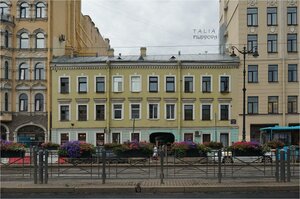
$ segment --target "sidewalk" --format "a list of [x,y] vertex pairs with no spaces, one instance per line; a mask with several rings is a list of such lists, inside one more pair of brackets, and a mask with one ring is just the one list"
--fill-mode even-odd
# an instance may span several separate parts
[[215,179],[199,179],[164,179],[164,184],[161,184],[160,179],[143,179],[139,180],[129,179],[124,180],[116,179],[117,180],[107,179],[105,184],[103,184],[101,179],[86,180],[78,179],[49,179],[48,184],[34,184],[33,181],[7,181],[1,182],[1,193],[49,193],[53,192],[60,193],[92,192],[97,193],[132,193],[136,192],[149,193],[155,193],[159,192],[164,193],[180,193],[203,192],[214,192],[218,191],[222,192],[226,191],[230,192],[255,191],[263,190],[266,191],[299,191],[299,179],[294,179],[290,182],[280,183],[275,182],[274,179],[263,179],[259,181],[254,179],[235,179],[237,180],[229,179],[223,179],[222,183],[218,183]]

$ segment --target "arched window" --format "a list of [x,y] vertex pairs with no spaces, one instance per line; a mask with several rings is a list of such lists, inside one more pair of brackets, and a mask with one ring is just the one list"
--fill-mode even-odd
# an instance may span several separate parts
[[4,42],[5,48],[8,48],[9,46],[9,32],[6,30],[5,29]]
[[28,97],[27,95],[23,93],[23,95],[22,93],[19,97],[19,111],[28,111]]
[[24,63],[22,63],[19,67],[19,80],[24,80],[28,79],[28,65]]
[[29,48],[29,35],[26,33],[22,33],[20,36],[20,48],[22,49]]
[[45,69],[43,64],[42,63],[38,63],[37,65],[36,63],[35,70],[35,80],[45,80]]
[[5,61],[5,65],[4,68],[5,68],[4,71],[5,69],[4,74],[4,79],[9,79],[9,66],[7,61]]
[[37,33],[36,36],[36,48],[44,48],[45,46],[45,38],[43,33]]
[[5,101],[4,99],[5,102],[4,111],[8,111],[8,104],[9,100],[8,97],[8,93],[5,93]]
[[44,3],[40,2],[36,4],[36,18],[43,18],[47,15],[45,15],[46,9],[46,7]]
[[35,111],[43,111],[44,98],[42,94],[39,93],[35,95]]
[[21,4],[20,7],[20,18],[28,18],[29,16],[29,7],[28,3],[25,2]]
[[6,3],[2,2],[0,2],[0,15],[7,15],[8,13],[8,5]]

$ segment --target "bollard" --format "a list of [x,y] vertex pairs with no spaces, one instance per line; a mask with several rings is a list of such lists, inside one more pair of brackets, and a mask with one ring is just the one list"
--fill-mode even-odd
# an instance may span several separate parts
[[222,174],[221,171],[221,165],[222,153],[220,149],[218,151],[218,182],[221,183]]
[[164,153],[163,149],[161,149],[160,154],[160,159],[161,167],[161,171],[160,176],[161,184],[164,184],[164,168],[163,170],[164,164]]
[[288,148],[286,153],[287,155],[287,161],[286,159],[287,163],[287,170],[286,168],[287,172],[287,182],[290,182],[291,175],[290,162],[291,161],[290,156],[290,149]]
[[104,148],[102,151],[102,161],[103,165],[102,170],[102,184],[105,184],[106,176],[106,151]]
[[276,149],[275,154],[275,176],[276,182],[279,182],[279,149]]
[[45,152],[45,158],[44,165],[45,171],[44,174],[45,172],[45,176],[44,180],[45,184],[48,184],[48,158],[49,154],[48,150],[45,150],[44,154]]
[[38,167],[39,171],[39,183],[42,184],[43,184],[43,152],[41,149],[39,152],[39,169]]
[[280,180],[281,182],[285,182],[285,156],[284,158],[285,154],[285,152],[286,151],[282,150],[280,152]]
[[33,157],[34,171],[34,184],[37,184],[38,174],[38,170],[37,157],[38,153],[37,155],[37,149],[35,146],[33,149]]

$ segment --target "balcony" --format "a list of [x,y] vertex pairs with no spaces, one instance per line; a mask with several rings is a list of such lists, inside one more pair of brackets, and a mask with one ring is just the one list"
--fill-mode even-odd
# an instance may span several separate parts
[[14,24],[14,17],[6,14],[1,14],[0,17],[0,21],[2,22],[6,22]]
[[9,122],[7,121],[12,121],[12,113],[10,112],[0,112],[0,119],[1,123],[3,121]]

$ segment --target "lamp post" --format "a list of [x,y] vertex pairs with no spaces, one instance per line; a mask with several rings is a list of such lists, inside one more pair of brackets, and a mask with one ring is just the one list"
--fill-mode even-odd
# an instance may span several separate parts
[[[232,47],[232,52],[230,56],[235,57],[236,55],[234,51],[235,48],[240,54],[243,54],[243,90],[242,88],[243,94],[243,118],[242,141],[245,142],[246,140],[246,131],[245,127],[246,123],[245,113],[246,107],[245,102],[246,104],[246,85],[245,87],[246,79],[246,59],[246,55],[248,54],[252,54],[254,58],[255,57],[258,57],[259,55],[257,51],[257,47],[255,45],[251,50],[247,50],[246,46],[243,47],[243,50],[239,50],[237,47],[233,46]],[[252,50],[254,49],[255,51]]]

